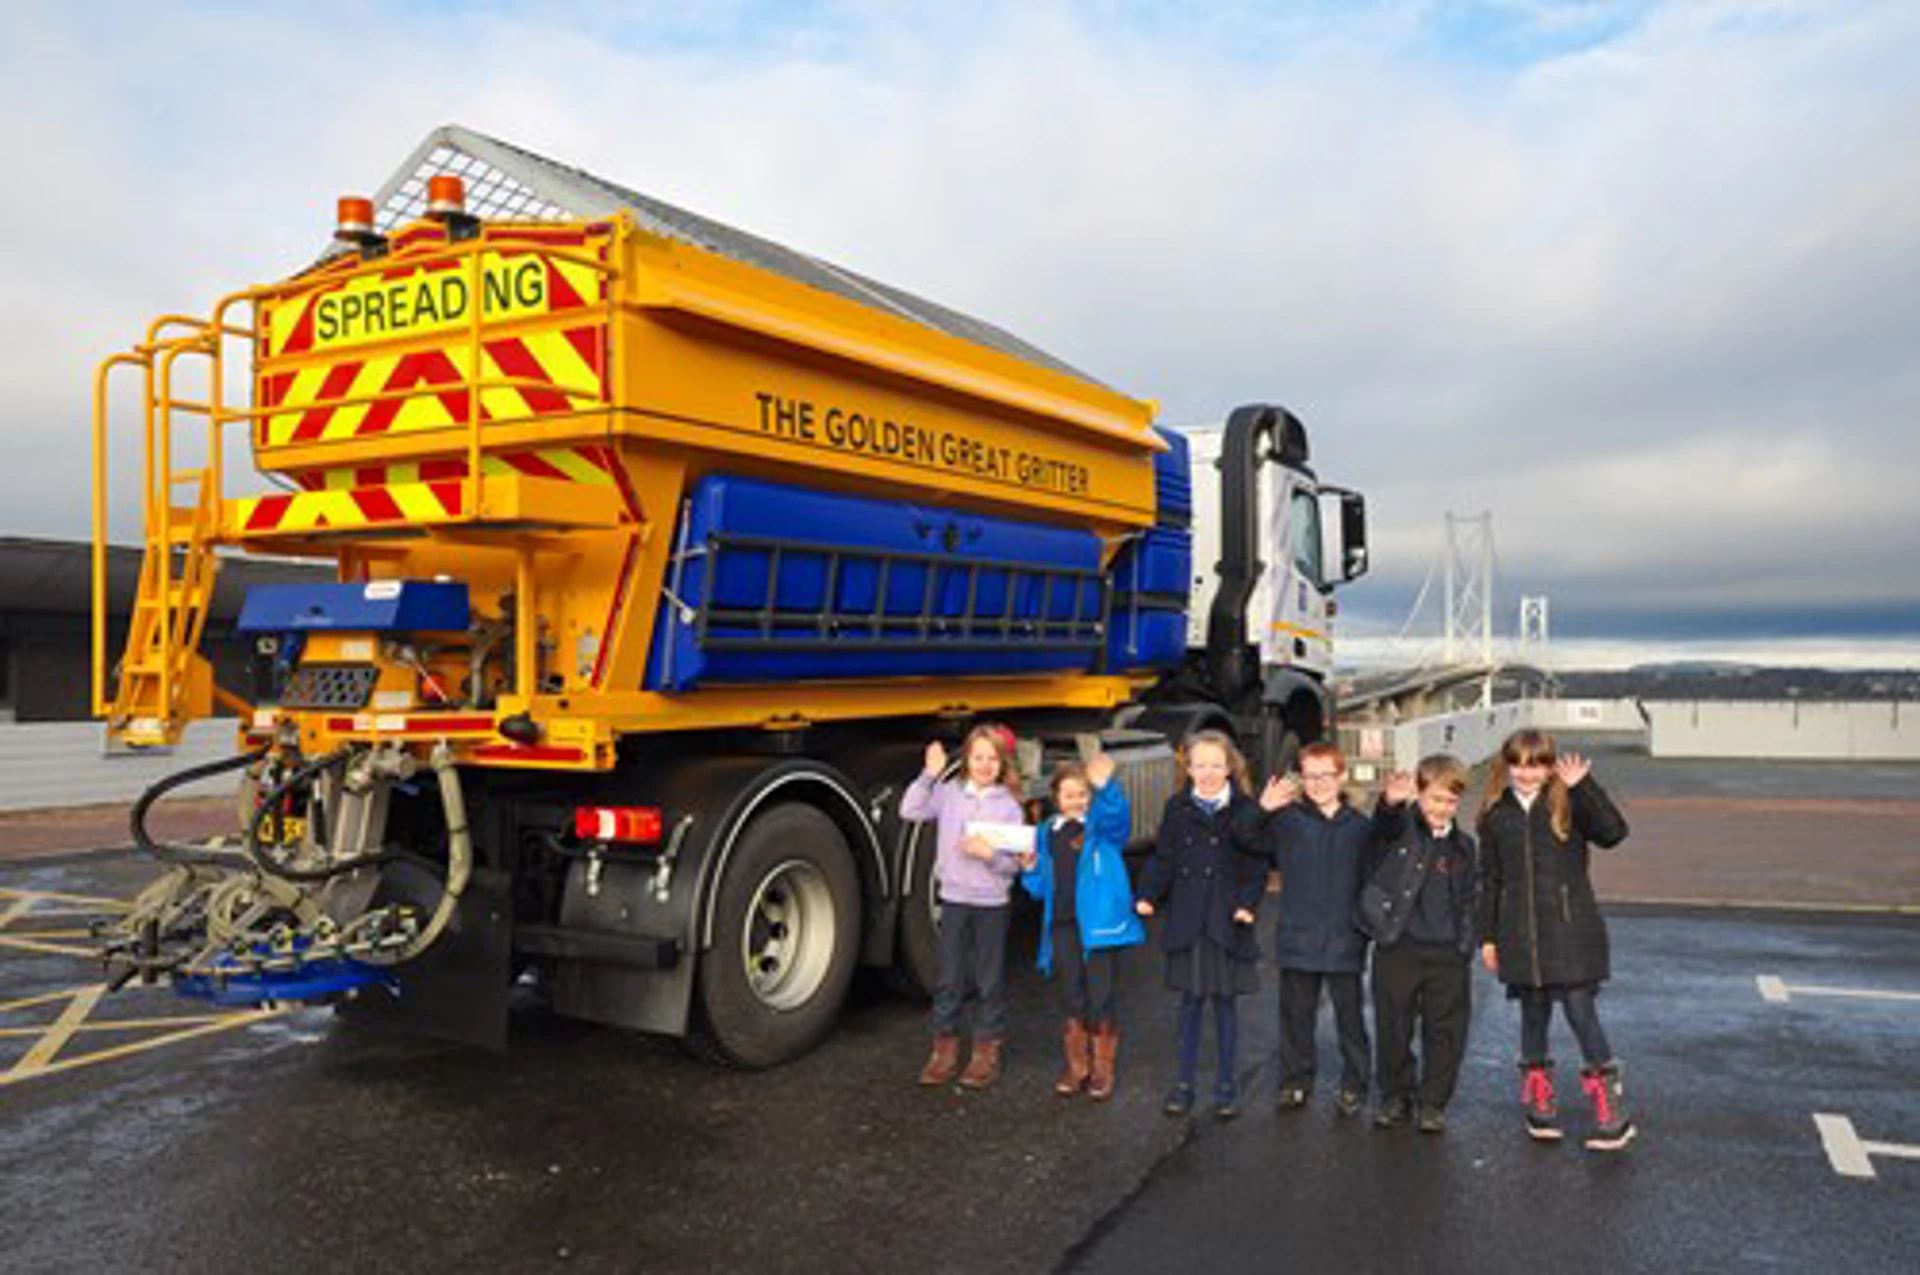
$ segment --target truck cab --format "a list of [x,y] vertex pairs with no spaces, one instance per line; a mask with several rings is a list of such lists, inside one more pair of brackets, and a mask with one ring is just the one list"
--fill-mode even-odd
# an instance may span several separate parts
[[1275,725],[1266,746],[1270,765],[1291,755],[1287,748],[1327,735],[1333,709],[1330,699],[1336,588],[1363,575],[1368,567],[1365,500],[1359,493],[1322,482],[1312,468],[1305,426],[1283,407],[1242,408],[1226,421],[1187,428],[1193,495],[1193,579],[1187,629],[1188,660],[1217,698],[1251,708],[1256,686],[1259,717]]

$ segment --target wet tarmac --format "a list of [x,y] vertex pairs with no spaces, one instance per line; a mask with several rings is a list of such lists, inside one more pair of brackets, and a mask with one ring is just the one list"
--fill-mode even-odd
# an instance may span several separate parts
[[[1920,1087],[1920,917],[1613,905],[1616,975],[1601,1003],[1643,1132],[1623,1156],[1530,1144],[1518,1124],[1515,1010],[1480,973],[1468,1057],[1445,1136],[1383,1131],[1337,1117],[1325,1086],[1305,1112],[1276,1115],[1274,970],[1242,1007],[1242,1117],[1169,1121],[1158,1111],[1171,1059],[1171,1007],[1154,954],[1135,952],[1124,973],[1121,1095],[1106,1106],[1052,1096],[1057,1016],[1051,991],[1032,970],[1033,917],[1016,927],[1009,1073],[984,1095],[914,1086],[925,1041],[922,1007],[863,985],[835,1035],[806,1059],[767,1074],[719,1072],[663,1041],[557,1020],[529,1001],[504,1055],[347,1030],[321,1009],[250,1021],[186,1023],[203,1008],[150,988],[77,1005],[98,974],[59,937],[8,947],[7,936],[74,934],[93,898],[126,897],[152,870],[119,856],[0,863],[0,1043],[0,1254],[17,1271],[192,1270],[987,1271],[1089,1270],[1592,1271],[1745,1270],[1912,1271],[1920,1248],[1920,1158]],[[1755,799],[1902,801],[1907,793],[1853,792],[1840,781],[1823,790],[1772,787]],[[63,1018],[77,1029],[34,1074],[5,1083]],[[1908,834],[1890,841],[1896,884],[1913,884],[1920,845]],[[1866,1151],[1829,1150],[1814,1115],[1843,1118]],[[1619,766],[1628,799],[1699,796],[1706,781],[1664,795]],[[1563,1091],[1573,1085],[1572,1043],[1556,1023]],[[1322,1021],[1322,1076],[1334,1074],[1330,1022]]]

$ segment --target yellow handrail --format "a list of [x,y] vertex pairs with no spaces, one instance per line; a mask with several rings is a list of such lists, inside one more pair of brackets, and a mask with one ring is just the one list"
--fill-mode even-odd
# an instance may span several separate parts
[[106,689],[107,578],[108,438],[108,388],[110,372],[118,366],[150,366],[150,356],[127,352],[109,356],[97,366],[95,379],[93,445],[91,599],[91,682],[93,715],[102,717],[107,712]]
[[[198,625],[184,622],[176,636],[173,595],[172,492],[175,484],[173,415],[178,412],[206,419],[208,458],[199,482],[200,506],[189,534],[187,579],[201,579],[193,555],[222,539],[218,511],[224,506],[224,428],[235,421],[251,425],[289,409],[261,406],[229,407],[226,396],[227,339],[249,341],[256,379],[263,359],[260,306],[366,270],[446,262],[465,266],[470,297],[483,296],[485,255],[492,250],[520,253],[590,269],[603,280],[601,311],[610,330],[616,316],[617,251],[609,261],[594,253],[507,237],[528,224],[551,230],[555,223],[497,223],[466,243],[421,240],[371,262],[348,257],[289,280],[244,289],[219,298],[208,318],[166,313],[151,321],[140,344],[102,360],[96,368],[93,419],[91,695],[96,716],[113,711],[108,686],[108,508],[111,428],[108,399],[112,371],[123,366],[143,369],[141,519],[150,562],[161,578],[145,583],[154,590],[155,639],[164,654],[198,637]],[[609,401],[609,366],[594,389],[518,376],[482,377],[486,307],[474,304],[465,335],[463,385],[435,385],[318,400],[294,410],[334,410],[464,391],[468,403],[463,444],[467,459],[462,506],[464,521],[478,520],[484,455],[480,408],[483,395],[494,390],[539,391],[562,396],[571,409]],[[174,376],[178,360],[189,353],[208,357],[211,377],[205,399],[174,397]],[[172,716],[175,670],[170,658],[158,660],[159,712]],[[251,320],[244,324],[231,317],[243,305],[251,308]],[[528,584],[533,573],[530,559],[520,569]],[[625,224],[613,219],[615,236]]]

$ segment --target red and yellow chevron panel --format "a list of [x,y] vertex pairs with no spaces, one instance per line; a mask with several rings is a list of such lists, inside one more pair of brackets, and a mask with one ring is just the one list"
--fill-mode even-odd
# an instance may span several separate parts
[[[261,308],[262,372],[258,379],[256,443],[265,446],[314,443],[464,425],[469,418],[474,278],[461,258],[431,258],[381,269],[363,269]],[[520,419],[582,410],[606,401],[605,278],[589,264],[504,245],[481,254],[480,310],[490,329],[515,321],[512,335],[491,335],[481,340],[479,379],[521,383],[479,392],[481,421]],[[578,250],[578,234],[552,246]]]
[[[341,491],[465,478],[468,464],[462,455],[403,462],[362,464],[288,471],[286,476],[305,492]],[[611,486],[617,483],[613,450],[604,446],[590,445],[531,449],[485,454],[481,466],[484,475],[518,474],[569,481],[592,486]]]
[[469,510],[465,460],[457,458],[303,471],[298,475],[301,491],[226,501],[225,533],[239,539],[323,532],[356,532],[449,523],[473,516],[581,527],[613,527],[636,516],[631,493],[621,480],[610,448],[591,445],[498,453],[483,458],[483,495],[478,510]]
[[447,522],[461,517],[466,486],[458,478],[342,490],[320,490],[278,494],[232,501],[231,531],[243,537]]

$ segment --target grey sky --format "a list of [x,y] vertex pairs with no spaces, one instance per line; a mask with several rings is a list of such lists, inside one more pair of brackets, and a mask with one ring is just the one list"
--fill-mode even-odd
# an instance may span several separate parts
[[1493,510],[1508,576],[1575,617],[1815,613],[1920,627],[1920,149],[1920,8],[1868,3],[1398,4],[1232,7],[1203,18],[1115,2],[993,6],[956,19],[942,6],[724,4],[672,11],[589,6],[571,25],[513,5],[290,8],[11,5],[0,56],[0,121],[11,150],[0,216],[0,428],[13,462],[0,469],[0,531],[83,536],[90,369],[162,311],[203,310],[220,294],[300,265],[325,235],[335,194],[372,189],[433,124],[458,121],[996,321],[1189,424],[1255,398],[1290,404],[1313,428],[1321,472],[1367,490],[1375,516],[1377,578],[1354,592],[1350,610],[1383,620],[1412,598],[1448,510]]

